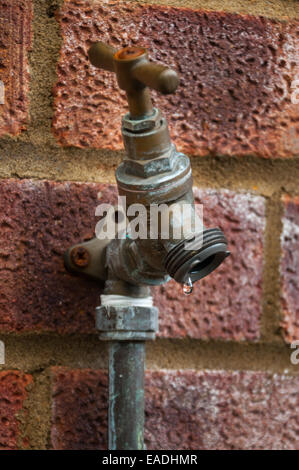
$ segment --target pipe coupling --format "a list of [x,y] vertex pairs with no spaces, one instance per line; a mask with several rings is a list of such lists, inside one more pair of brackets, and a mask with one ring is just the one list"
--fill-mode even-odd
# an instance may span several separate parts
[[106,341],[142,341],[155,339],[156,333],[158,330],[158,308],[152,306],[152,298],[132,298],[124,296],[112,295],[107,296],[101,296],[102,304],[105,297],[113,298],[111,303],[102,305],[96,308],[96,328],[100,332],[99,339]]

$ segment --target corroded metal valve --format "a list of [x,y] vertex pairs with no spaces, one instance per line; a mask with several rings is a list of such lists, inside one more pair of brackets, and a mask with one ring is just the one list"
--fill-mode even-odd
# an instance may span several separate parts
[[[143,449],[144,408],[144,390],[143,377],[146,340],[154,339],[158,328],[158,310],[153,306],[149,286],[165,283],[172,278],[192,290],[192,284],[210,273],[219,266],[228,254],[226,238],[219,228],[206,229],[202,226],[197,230],[196,222],[197,218],[192,189],[192,176],[189,158],[176,150],[175,146],[171,141],[166,120],[152,104],[150,94],[150,87],[164,94],[174,93],[178,85],[178,78],[176,72],[166,67],[149,61],[146,49],[139,47],[127,47],[118,51],[104,43],[96,43],[89,50],[90,61],[96,67],[116,73],[119,87],[126,91],[129,109],[122,121],[122,134],[127,156],[115,171],[119,194],[124,197],[128,208],[136,204],[143,208],[145,216],[142,220],[143,236],[135,239],[127,225],[122,236],[109,239],[97,238],[74,246],[65,253],[65,265],[69,271],[82,274],[105,282],[105,289],[96,312],[96,324],[101,340],[109,341],[109,449]],[[161,212],[153,234],[152,209],[162,207],[167,210]],[[179,218],[175,216],[175,210],[186,206],[190,209],[187,216],[183,209]],[[124,216],[130,223],[134,215],[128,211]],[[168,231],[165,237],[165,220]],[[163,218],[166,211],[167,219]]]
[[145,48],[136,46],[124,48],[118,51],[112,47],[99,41],[91,47],[89,51],[89,57],[92,64],[97,67],[103,69],[116,73],[119,87],[126,91],[128,100],[130,115],[132,119],[140,118],[151,114],[153,109],[148,87],[156,90],[164,94],[169,94],[174,92],[179,84],[179,80],[176,72],[162,65],[150,62],[148,59],[148,54]]
[[[136,46],[117,50],[103,43],[96,43],[89,50],[90,61],[94,66],[116,73],[118,83],[120,88],[126,91],[130,111],[122,119],[122,134],[126,152],[126,156],[115,172],[120,196],[126,196],[127,207],[137,202],[146,208],[150,220],[150,207],[154,205],[166,205],[170,208],[173,203],[183,206],[188,205],[196,218],[192,188],[192,175],[189,157],[177,151],[170,138],[167,122],[158,109],[153,108],[150,95],[150,88],[165,94],[174,93],[179,82],[176,72],[164,66],[150,62],[145,48]],[[180,223],[182,236],[178,237],[173,235],[171,230],[168,238],[164,239],[160,228],[157,238],[152,239],[150,232],[146,239],[131,240],[129,236],[123,240],[112,240],[105,248],[107,271],[103,280],[116,279],[137,285],[151,285],[164,283],[171,277],[180,283],[193,283],[207,275],[219,266],[228,254],[226,238],[219,228],[209,229],[202,228],[198,233],[191,232],[186,234],[187,225],[190,221],[183,217]],[[84,268],[74,265],[71,258],[67,256],[67,265],[74,270],[84,272]],[[174,229],[171,216],[169,220],[170,229]],[[103,241],[99,241],[99,249],[103,249]],[[97,247],[93,241],[92,248]],[[86,273],[91,270],[87,267]]]

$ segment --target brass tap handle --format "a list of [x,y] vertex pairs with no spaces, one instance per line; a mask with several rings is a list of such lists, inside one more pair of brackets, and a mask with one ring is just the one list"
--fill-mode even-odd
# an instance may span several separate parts
[[128,100],[130,113],[132,118],[139,118],[152,113],[152,105],[149,92],[148,87],[158,91],[164,94],[174,93],[178,86],[179,82],[177,73],[173,70],[167,67],[149,61],[146,48],[136,46],[128,47],[118,50],[102,42],[99,42],[92,45],[89,51],[89,58],[91,63],[95,66],[116,73],[118,82],[120,88],[126,91]]
[[93,44],[90,48],[88,52],[90,62],[97,68],[101,68],[105,70],[113,72],[114,68],[113,57],[116,52],[116,49],[109,45],[102,42],[98,42]]

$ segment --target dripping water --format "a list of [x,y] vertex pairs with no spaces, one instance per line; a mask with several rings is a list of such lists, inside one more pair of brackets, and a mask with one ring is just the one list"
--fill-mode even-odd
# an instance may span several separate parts
[[192,293],[193,287],[192,281],[189,276],[187,281],[183,284],[183,291],[185,295],[190,295]]

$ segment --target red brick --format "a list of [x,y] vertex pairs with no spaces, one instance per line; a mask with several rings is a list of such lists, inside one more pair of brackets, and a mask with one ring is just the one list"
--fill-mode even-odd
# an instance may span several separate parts
[[[61,333],[85,333],[94,332],[94,318],[95,308],[100,302],[101,286],[97,283],[72,276],[66,272],[63,263],[63,253],[72,244],[93,237],[97,220],[94,215],[98,202],[116,202],[116,190],[114,186],[99,184],[64,183],[24,180],[1,180],[0,185],[0,272],[0,331],[51,331]],[[194,294],[188,297],[183,296],[181,287],[174,284],[154,289],[155,302],[160,309],[160,336],[168,337],[220,338],[224,339],[249,340],[258,338],[261,309],[261,281],[264,216],[264,201],[261,197],[224,191],[220,192],[206,190],[197,192],[198,199],[204,203],[204,219],[207,226],[220,225],[226,233],[232,254],[216,272],[194,286]],[[97,199],[98,192],[102,192],[101,201]]]
[[7,134],[16,135],[26,128],[28,118],[29,106],[29,78],[28,53],[31,49],[32,33],[31,20],[32,22],[32,4],[31,0],[0,0],[0,46],[1,50],[0,67],[0,80],[4,83],[5,89],[5,99],[4,104],[0,104],[0,136]]
[[86,370],[70,370],[60,367],[56,367],[52,369],[53,385],[53,395],[51,441],[53,448],[57,450],[102,450],[107,449],[107,395],[108,379],[106,373],[102,371]]
[[55,88],[55,105],[54,132],[60,144],[70,146],[121,149],[122,145],[120,134],[120,119],[126,111],[125,99],[121,99],[115,80],[111,73],[97,70],[88,63],[87,51],[91,43],[97,40],[108,42],[117,47],[139,43],[149,48],[151,58],[175,68],[180,74],[181,84],[175,95],[164,97],[154,95],[155,101],[169,119],[172,136],[180,149],[189,153],[199,155],[214,154],[239,155],[250,154],[272,158],[292,156],[299,153],[298,138],[298,105],[291,103],[292,83],[298,76],[298,62],[297,58],[299,21],[282,22],[265,18],[221,12],[208,12],[162,6],[141,5],[130,3],[74,0],[67,0],[58,15],[63,41],[58,69],[58,81]]
[[282,326],[284,331],[285,340],[290,343],[299,339],[299,282],[298,278],[299,262],[299,197],[292,198],[285,196],[283,200],[284,205],[283,226],[281,238],[282,251],[281,262],[281,297],[283,316]]
[[[149,450],[182,449],[194,450],[201,449],[298,449],[298,434],[299,430],[298,413],[299,400],[298,395],[299,377],[278,376],[260,372],[182,371],[148,371],[146,378],[146,445]],[[52,442],[54,449],[105,449],[106,444],[107,388],[107,377],[102,371],[80,370],[71,370],[56,368],[53,372],[53,397]]]
[[259,339],[262,295],[263,237],[265,222],[265,207],[263,198],[245,193],[235,193],[231,191],[201,190],[195,189],[196,202],[203,204],[204,224],[209,227],[219,226],[224,232],[227,238],[231,254],[218,269],[208,276],[195,284],[192,294],[188,296],[184,295],[181,286],[173,281],[166,285],[154,289],[155,304],[160,308],[159,332],[162,337],[178,338],[188,336],[193,338],[235,340],[254,340]]
[[20,437],[20,430],[17,415],[22,408],[28,394],[27,389],[32,382],[32,375],[26,374],[16,371],[2,371],[0,374],[0,450],[11,450],[17,448],[17,443]]
[[[1,180],[0,185],[0,272],[0,330],[5,331],[53,331],[61,333],[79,332],[83,333],[93,331],[95,306],[99,304],[100,289],[97,283],[77,278],[67,273],[63,264],[63,252],[74,243],[93,237],[96,222],[95,209],[98,203],[97,194],[104,187],[96,184],[64,183],[24,180]],[[102,202],[112,202],[115,194],[107,184]]]
[[265,373],[247,372],[204,372],[183,371],[179,372],[153,372],[147,389],[147,440],[149,447],[157,449],[292,449],[298,448],[298,433],[299,429],[298,414],[298,392],[299,382],[298,377],[274,376]]

